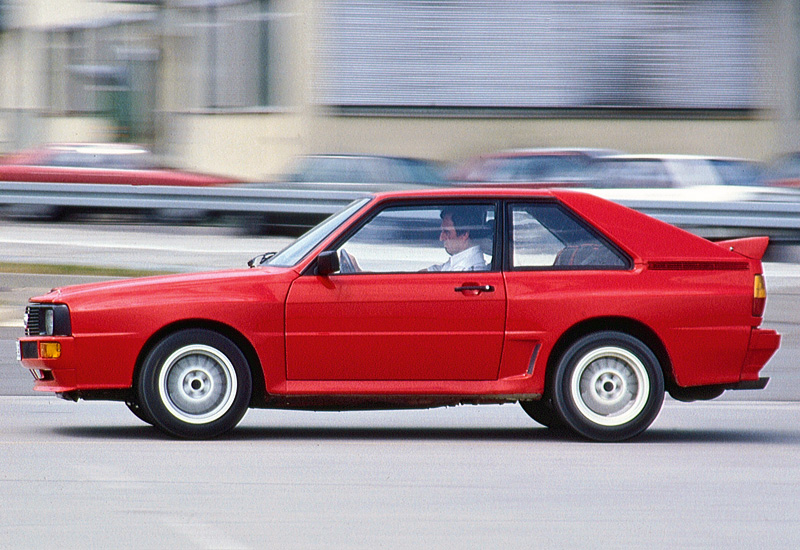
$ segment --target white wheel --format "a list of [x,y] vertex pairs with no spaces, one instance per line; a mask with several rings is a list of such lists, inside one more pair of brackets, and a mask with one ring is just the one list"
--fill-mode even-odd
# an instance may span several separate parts
[[177,419],[192,424],[202,424],[215,421],[223,416],[233,404],[237,388],[237,377],[234,367],[228,358],[217,349],[204,345],[194,344],[180,348],[166,359],[159,373],[158,387],[161,400],[167,409]]
[[640,340],[627,334],[613,331],[606,331],[587,335],[574,342],[561,357],[553,377],[551,390],[553,406],[564,423],[580,435],[600,441],[618,441],[632,437],[642,432],[654,421],[662,406],[664,394],[664,381],[660,364],[654,353]]
[[147,418],[151,418],[153,425],[165,432],[179,437],[194,438],[208,438],[217,436],[235,427],[248,408],[252,389],[252,381],[249,366],[240,349],[229,339],[218,333],[203,329],[188,329],[171,334],[156,345],[147,356],[140,371],[137,384],[138,402]]
[[649,376],[643,363],[637,356],[623,348],[611,346],[596,349],[582,357],[573,371],[570,382],[571,398],[584,416],[588,419],[602,426],[620,426],[636,418],[645,407],[650,390]]

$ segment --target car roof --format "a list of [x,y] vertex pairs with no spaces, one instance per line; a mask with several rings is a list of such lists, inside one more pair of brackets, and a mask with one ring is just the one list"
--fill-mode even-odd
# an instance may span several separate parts
[[736,255],[709,241],[677,227],[632,209],[590,193],[558,188],[546,188],[540,189],[505,187],[484,187],[466,188],[455,187],[408,191],[397,191],[374,194],[375,198],[380,201],[411,199],[473,199],[477,200],[514,199],[555,199],[576,212],[585,220],[600,230],[634,256],[648,260],[707,259],[729,259]]
[[554,189],[540,189],[505,187],[446,187],[444,188],[434,188],[410,191],[405,190],[384,192],[374,194],[377,199],[389,199],[444,198],[448,199],[459,198],[485,198],[489,199],[531,197],[556,197]]
[[94,143],[87,142],[73,143],[66,142],[64,143],[49,143],[31,150],[40,150],[44,151],[57,150],[68,150],[77,152],[90,154],[99,153],[120,153],[124,154],[139,153],[149,153],[150,150],[140,145],[124,143],[104,143],[100,142]]
[[604,157],[604,160],[651,160],[655,161],[672,160],[678,160],[723,161],[757,162],[755,160],[741,157],[717,156],[688,154],[618,154]]
[[573,155],[596,156],[601,157],[622,154],[617,150],[598,148],[572,147],[565,147],[563,148],[553,147],[551,148],[520,148],[508,149],[480,156],[483,158],[490,158],[520,156],[568,155]]
[[358,159],[376,159],[399,160],[409,160],[430,162],[434,162],[427,159],[417,157],[405,156],[382,155],[374,154],[308,154],[295,157],[295,159],[331,158]]

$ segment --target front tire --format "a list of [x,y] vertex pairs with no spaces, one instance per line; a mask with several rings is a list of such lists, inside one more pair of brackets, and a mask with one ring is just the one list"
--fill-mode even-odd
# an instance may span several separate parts
[[195,439],[213,438],[233,429],[241,419],[248,408],[252,391],[252,381],[249,366],[240,349],[228,338],[218,333],[204,329],[188,329],[171,334],[158,343],[147,356],[143,364],[138,380],[137,388],[140,406],[145,414],[157,428],[173,436]]
[[520,404],[524,411],[536,422],[548,428],[555,429],[564,428],[564,423],[554,409],[551,402],[543,398],[539,400],[520,401]]
[[127,407],[137,418],[150,425],[153,425],[153,421],[147,417],[138,402],[130,400],[125,402]]
[[571,345],[560,359],[553,377],[552,395],[554,408],[565,424],[582,436],[599,441],[621,441],[635,436],[647,429],[660,412],[664,396],[664,379],[660,363],[654,354],[643,342],[627,334],[614,331],[605,331],[584,336]]

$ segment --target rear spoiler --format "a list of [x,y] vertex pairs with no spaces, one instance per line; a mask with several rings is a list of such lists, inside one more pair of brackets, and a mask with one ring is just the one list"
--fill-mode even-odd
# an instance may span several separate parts
[[763,236],[761,237],[754,237],[735,239],[715,242],[716,244],[731,251],[751,259],[758,260],[762,259],[769,243],[769,237]]

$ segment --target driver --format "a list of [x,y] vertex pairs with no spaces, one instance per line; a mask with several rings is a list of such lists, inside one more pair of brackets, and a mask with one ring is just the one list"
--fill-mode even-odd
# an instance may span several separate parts
[[477,241],[481,236],[484,225],[484,212],[482,208],[471,206],[455,206],[444,208],[441,213],[441,230],[439,238],[450,258],[442,264],[430,266],[427,271],[484,271],[488,269],[483,254]]
[[[443,208],[440,214],[441,220],[441,227],[439,239],[450,258],[444,263],[431,266],[421,271],[436,272],[485,271],[489,268],[485,260],[478,241],[482,238],[485,230],[485,211],[482,207],[465,205],[447,207]],[[342,273],[349,273],[362,271],[355,258],[343,249],[339,249],[339,253]]]

